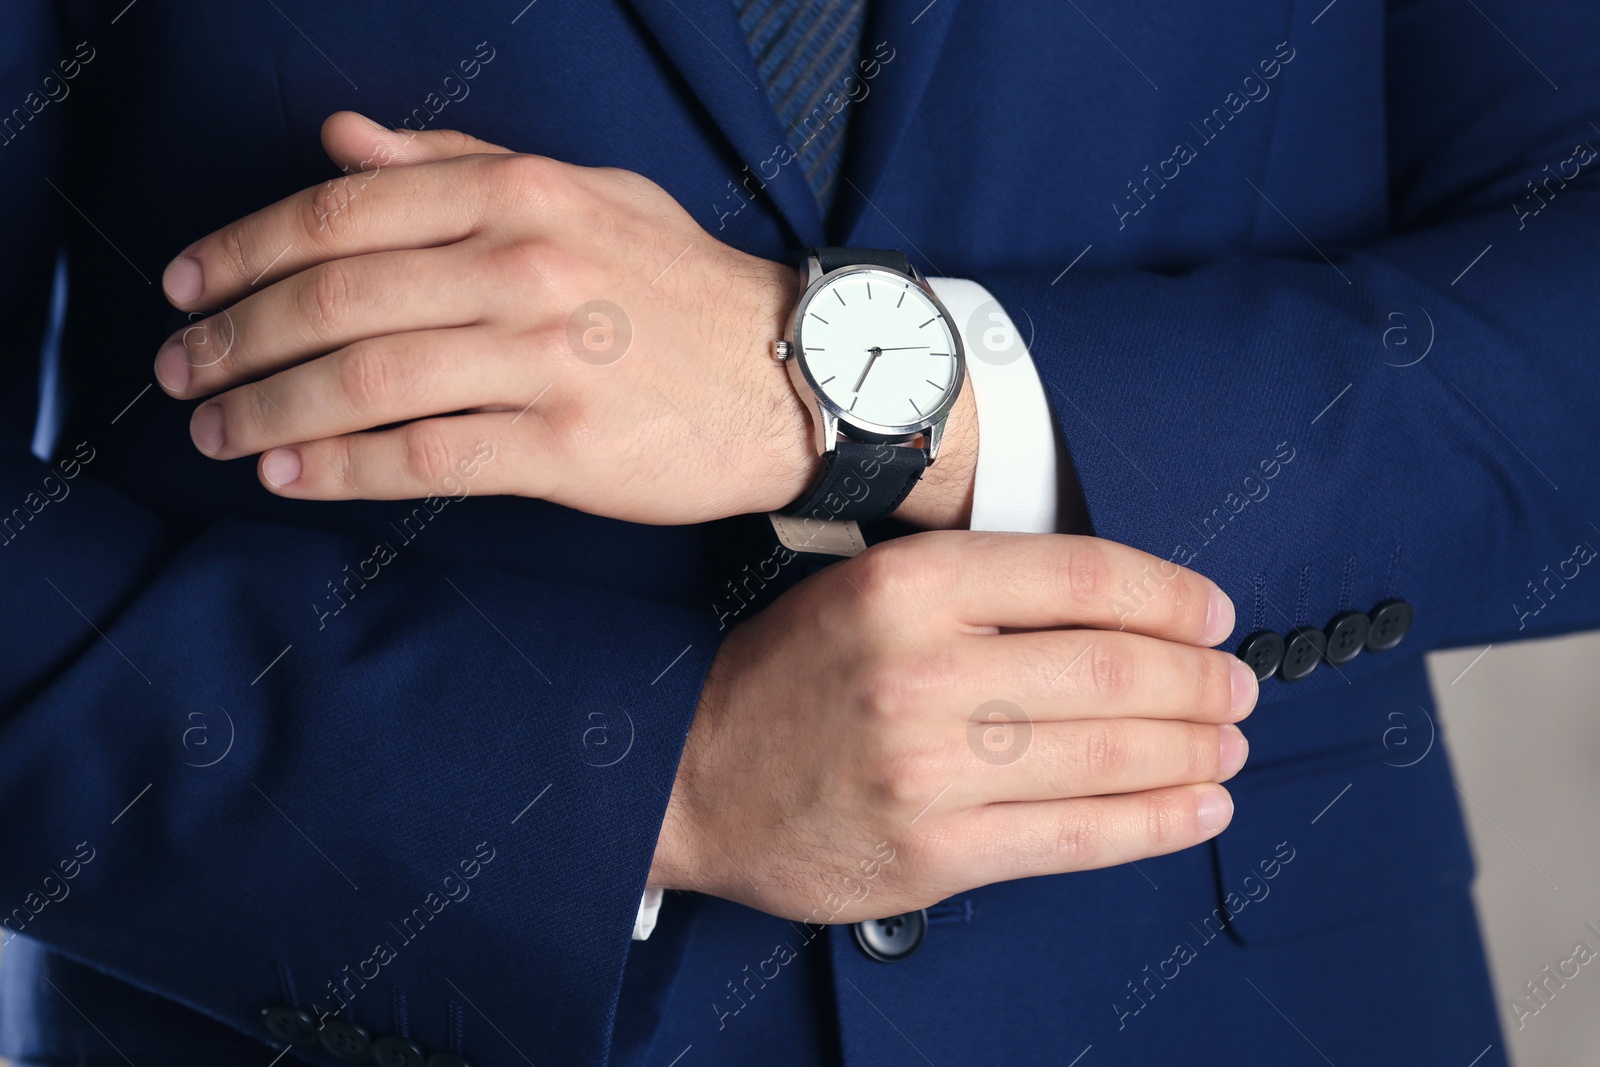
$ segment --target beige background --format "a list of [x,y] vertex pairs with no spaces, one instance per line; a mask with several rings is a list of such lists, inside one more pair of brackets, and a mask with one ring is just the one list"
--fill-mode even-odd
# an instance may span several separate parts
[[1578,969],[1578,975],[1556,990],[1536,1015],[1523,1017],[1521,1030],[1510,1003],[1519,994],[1532,1006],[1523,986],[1570,957],[1580,940],[1600,953],[1600,937],[1584,929],[1587,921],[1600,928],[1600,851],[1594,822],[1600,810],[1600,632],[1492,647],[1478,659],[1482,647],[1436,654],[1429,665],[1467,821],[1480,871],[1475,889],[1488,946],[1502,1026],[1516,1067],[1591,1067],[1600,1062],[1600,958]]
[[1519,1067],[1591,1067],[1600,1062],[1600,958],[1584,967],[1535,1014],[1518,1021],[1509,1004],[1547,965],[1555,969],[1581,939],[1600,952],[1600,937],[1583,928],[1590,920],[1600,930],[1600,849],[1592,827],[1600,807],[1600,637],[1599,633],[1439,653],[1429,657],[1430,674],[1441,705],[1441,730],[1448,744],[1479,869],[1475,890],[1490,954],[1496,997],[1513,1062]]

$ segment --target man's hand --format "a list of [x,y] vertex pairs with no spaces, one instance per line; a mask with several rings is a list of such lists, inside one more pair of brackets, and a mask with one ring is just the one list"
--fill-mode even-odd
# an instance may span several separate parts
[[[223,391],[195,411],[190,432],[199,450],[221,460],[262,453],[258,475],[277,494],[304,499],[407,499],[433,493],[452,468],[488,441],[496,457],[474,481],[483,491],[544,498],[585,511],[640,522],[684,523],[780,508],[803,494],[820,471],[806,413],[770,350],[798,293],[795,270],[736,250],[710,237],[664,190],[637,174],[518,154],[452,131],[409,134],[385,130],[352,113],[339,113],[324,124],[324,147],[348,175],[283,200],[198,241],[167,266],[162,283],[171,302],[197,317],[156,356],[155,375],[170,395],[192,399]],[[960,525],[969,498],[977,435],[969,396],[955,412],[937,470],[901,514],[924,524]]]
[[[1232,801],[1219,785],[1243,766],[1247,745],[1234,723],[1249,713],[1258,695],[1254,674],[1236,657],[1209,647],[1225,639],[1235,623],[1232,604],[1210,580],[1125,546],[1085,536],[935,532],[896,539],[811,577],[729,634],[713,662],[691,729],[656,851],[650,885],[703,891],[793,920],[845,922],[896,914],[992,882],[1114,865],[1187,848],[1217,834],[1231,819]],[[1128,600],[1125,581],[1141,592]]]

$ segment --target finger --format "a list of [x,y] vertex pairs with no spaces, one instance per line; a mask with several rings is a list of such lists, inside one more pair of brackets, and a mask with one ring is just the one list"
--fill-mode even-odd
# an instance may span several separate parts
[[455,130],[432,130],[419,132],[406,129],[389,129],[356,112],[342,111],[329,116],[322,125],[321,136],[323,146],[330,159],[346,173],[375,171],[388,166],[405,166],[423,162],[431,162],[475,154],[506,154],[511,150]]
[[1237,726],[1134,719],[1107,719],[1076,722],[986,723],[979,730],[969,729],[965,740],[975,758],[953,792],[955,803],[980,804],[1124,794],[1175,786],[1226,781],[1243,768],[1249,747]]
[[897,539],[879,547],[881,556],[900,556],[889,565],[889,577],[908,579],[937,596],[937,607],[972,626],[1027,628],[1082,626],[1133,632],[1210,647],[1224,640],[1234,627],[1234,608],[1228,597],[1211,580],[1169,561],[1102,538],[1048,534],[1017,534],[947,531]]
[[258,460],[258,475],[263,485],[278,495],[300,499],[420,499],[516,493],[529,496],[547,497],[557,486],[542,440],[540,419],[524,412],[491,412],[421,420],[390,429],[319,440],[268,451]]
[[1210,723],[1236,722],[1248,715],[1258,699],[1259,684],[1250,666],[1227,652],[1115,630],[1076,629],[960,636],[954,644],[954,668],[948,675],[959,680],[960,699],[1010,701],[1034,721],[1124,717],[1185,720]]
[[274,447],[341,436],[391,424],[476,408],[506,408],[517,413],[549,382],[538,372],[542,363],[527,343],[486,328],[469,327],[394,334],[363,341],[227,392],[197,408],[190,423],[191,438],[201,452],[219,461],[262,452]]
[[978,885],[1011,879],[1102,868],[1173,853],[1211,839],[1229,824],[1234,809],[1231,798],[1224,787],[1211,783],[1153,790],[1119,796],[994,804],[975,810],[961,820],[949,843],[954,855],[965,857],[964,880]]
[[[231,303],[255,287],[295,274],[316,263],[378,251],[438,246],[459,240],[487,226],[482,209],[495,173],[491,165],[509,166],[512,160],[535,161],[526,165],[543,176],[566,166],[533,156],[480,155],[344,175],[296,193],[214,232],[189,247],[166,267],[162,284],[168,300],[184,310],[208,309]],[[522,202],[537,205],[540,198],[531,195]]]
[[158,350],[153,373],[169,394],[185,398],[202,396],[368,338],[403,332],[470,325],[480,320],[490,295],[471,270],[481,252],[460,245],[446,248],[374,253],[317,265],[255,293],[223,312],[186,327]]

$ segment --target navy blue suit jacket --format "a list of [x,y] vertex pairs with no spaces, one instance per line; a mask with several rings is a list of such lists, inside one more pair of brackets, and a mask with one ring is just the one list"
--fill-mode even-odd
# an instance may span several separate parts
[[[266,1064],[276,1052],[262,1008],[340,1009],[341,1019],[476,1063],[1011,1063],[1463,1063],[1502,1056],[1467,888],[1472,868],[1421,662],[1424,650],[1557,632],[1598,622],[1596,409],[1594,268],[1600,15],[1593,5],[1454,0],[1081,3],[874,0],[865,46],[885,57],[854,111],[838,215],[825,225],[784,143],[727,0],[495,3],[12,0],[0,14],[2,395],[0,399],[0,789],[4,1052],[21,1061]],[[333,173],[318,145],[319,122],[341,107],[412,127],[456,127],[519,150],[636,170],[659,182],[720,239],[771,258],[817,242],[903,248],[924,271],[985,283],[1028,334],[1097,533],[1185,562],[1219,581],[1240,607],[1240,630],[1286,629],[1403,596],[1417,615],[1401,648],[1263,688],[1233,826],[1212,844],[1130,867],[985,887],[935,907],[926,946],[900,965],[869,961],[839,928],[818,933],[710,899],[669,898],[655,939],[630,944],[631,922],[700,682],[718,643],[717,589],[745,560],[712,527],[640,528],[517,498],[403,504],[290,502],[262,491],[249,464],[207,461],[187,441],[188,408],[150,390],[152,356],[172,325],[157,282],[165,261],[203,233]],[[52,399],[47,462],[33,454],[42,387]]]

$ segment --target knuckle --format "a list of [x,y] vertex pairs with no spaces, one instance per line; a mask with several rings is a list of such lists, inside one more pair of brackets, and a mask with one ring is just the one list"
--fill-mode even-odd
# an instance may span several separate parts
[[564,180],[558,164],[548,157],[525,154],[508,154],[485,157],[484,161],[489,181],[507,196],[524,205],[548,205],[555,199]]
[[331,454],[325,462],[332,473],[331,483],[339,486],[352,487],[358,484],[355,479],[357,462],[349,437],[338,437],[328,441],[321,448]]
[[474,146],[474,139],[464,132],[460,130],[448,128],[431,131],[446,155],[452,157],[461,156]]
[[1159,853],[1164,853],[1186,842],[1190,836],[1192,802],[1188,801],[1186,793],[1156,793],[1145,797],[1143,814],[1145,835],[1148,843]]
[[226,418],[231,425],[236,413],[243,416],[243,425],[237,434],[230,429],[230,437],[242,438],[249,434],[264,439],[272,437],[282,421],[282,415],[278,405],[261,383],[251,383],[248,387],[235,391],[225,402],[228,408]]
[[1105,701],[1115,701],[1127,696],[1133,688],[1135,673],[1132,660],[1127,651],[1119,647],[1117,643],[1107,640],[1100,640],[1093,644],[1088,654],[1088,678],[1094,695]]
[[1232,662],[1236,659],[1231,654],[1207,650],[1201,653],[1193,673],[1195,707],[1207,718],[1231,718],[1232,696]]
[[1132,762],[1132,745],[1126,725],[1121,722],[1112,720],[1097,725],[1086,735],[1082,757],[1083,771],[1086,777],[1097,783],[1114,782],[1124,777]]
[[918,553],[890,542],[872,548],[855,558],[852,578],[862,595],[875,606],[881,607],[884,601],[897,603],[915,583],[928,579],[931,563],[926,553]]
[[337,380],[341,394],[352,411],[363,414],[384,410],[391,406],[396,387],[393,362],[387,352],[377,345],[362,344],[350,348],[340,357],[337,370]]
[[874,718],[898,721],[913,715],[926,701],[931,684],[926,677],[926,672],[915,665],[889,660],[877,664],[867,670],[861,682],[861,693],[865,711]]
[[1216,726],[1194,725],[1187,730],[1186,743],[1186,781],[1191,783],[1210,781],[1215,777],[1220,767],[1221,751],[1219,732],[1221,728]]
[[417,483],[426,486],[436,486],[441,484],[452,469],[452,461],[447,443],[441,431],[427,421],[407,424],[400,430],[405,472]]
[[1109,577],[1103,553],[1090,539],[1079,538],[1070,542],[1060,562],[1059,579],[1066,589],[1072,603],[1083,605],[1097,602],[1106,592],[1109,582]]
[[1161,595],[1167,600],[1167,618],[1186,632],[1192,630],[1197,636],[1204,627],[1208,598],[1208,594],[1202,590],[1199,580],[1195,576],[1184,574],[1172,579],[1162,580],[1156,572]]
[[1054,850],[1063,863],[1070,868],[1087,868],[1097,865],[1103,837],[1091,817],[1074,810],[1063,815],[1055,831]]
[[229,268],[237,278],[246,279],[255,277],[253,266],[254,257],[249,252],[242,226],[235,225],[227,230],[222,246]]
[[924,752],[902,747],[898,752],[882,762],[883,771],[879,787],[881,799],[890,810],[914,812],[934,797],[941,787],[935,762]]
[[320,265],[309,272],[309,277],[301,289],[303,318],[317,336],[328,336],[334,334],[346,318],[352,297],[350,276],[339,260]]
[[347,175],[326,181],[310,190],[304,201],[305,206],[300,216],[304,233],[313,242],[320,245],[336,240],[347,229],[355,192]]

